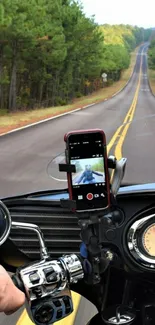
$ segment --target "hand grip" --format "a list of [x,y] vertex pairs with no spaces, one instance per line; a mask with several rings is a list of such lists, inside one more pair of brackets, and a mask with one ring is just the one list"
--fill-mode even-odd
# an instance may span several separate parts
[[18,275],[14,274],[11,278],[15,286],[21,291],[25,294],[25,291],[24,286]]

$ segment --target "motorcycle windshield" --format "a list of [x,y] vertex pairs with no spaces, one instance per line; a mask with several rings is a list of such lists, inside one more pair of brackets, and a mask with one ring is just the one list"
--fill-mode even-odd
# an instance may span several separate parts
[[148,78],[147,61],[147,44],[140,47],[137,53],[137,58],[135,67],[132,76],[124,89],[110,99],[95,104],[84,108],[79,108],[60,117],[48,122],[39,124],[35,127],[28,128],[20,132],[16,132],[12,135],[1,137],[0,150],[1,153],[0,166],[1,173],[0,178],[0,196],[5,197],[12,196],[39,191],[61,189],[67,188],[67,178],[66,173],[59,172],[59,164],[65,163],[65,152],[64,134],[70,131],[99,128],[104,130],[106,135],[108,156],[113,154],[118,160],[123,157],[127,158],[127,162],[125,175],[121,184],[155,183],[155,154],[154,150],[155,128],[155,98],[151,91]]

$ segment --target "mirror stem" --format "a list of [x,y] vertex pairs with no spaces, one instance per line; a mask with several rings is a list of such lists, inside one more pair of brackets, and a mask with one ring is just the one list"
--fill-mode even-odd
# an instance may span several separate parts
[[46,259],[50,257],[49,256],[47,249],[45,245],[44,237],[42,232],[38,226],[34,224],[18,222],[12,222],[12,229],[26,229],[32,231],[34,231],[37,235],[39,240],[40,246],[40,251],[41,257],[42,259]]

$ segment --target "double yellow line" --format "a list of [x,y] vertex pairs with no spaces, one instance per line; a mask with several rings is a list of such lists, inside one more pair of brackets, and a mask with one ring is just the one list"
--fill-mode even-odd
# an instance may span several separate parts
[[113,146],[115,146],[114,156],[115,154],[115,156],[118,160],[122,158],[122,150],[123,144],[129,128],[131,122],[132,122],[135,112],[137,104],[140,87],[141,83],[142,71],[142,66],[143,58],[142,56],[144,52],[145,48],[143,48],[141,55],[140,69],[138,81],[134,97],[131,105],[129,109],[121,126],[117,129],[112,138],[107,146],[108,155]]

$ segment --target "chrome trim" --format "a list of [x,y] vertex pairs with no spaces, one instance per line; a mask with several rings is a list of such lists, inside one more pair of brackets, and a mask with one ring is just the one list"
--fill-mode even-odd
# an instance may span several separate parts
[[[103,315],[103,320],[106,324],[110,325],[117,324],[117,325],[121,324],[128,325],[132,323],[135,319],[136,316],[134,311],[127,308],[123,308],[122,310],[120,309],[124,306],[118,305],[120,306],[116,307],[116,312],[112,310],[111,309],[111,313],[115,312],[115,315],[113,316],[109,316],[109,312],[107,316],[104,315],[104,312]],[[106,313],[106,310],[105,311]]]
[[5,204],[0,200],[0,210],[1,208],[3,212],[7,221],[7,226],[8,226],[6,230],[5,228],[5,231],[1,239],[0,240],[0,246],[6,241],[9,236],[11,228],[11,216],[9,211]]
[[114,324],[120,325],[121,324],[129,324],[134,321],[135,317],[133,317],[129,315],[122,314],[121,316],[120,314],[118,319],[117,316],[112,317],[105,321],[106,323],[111,325]]
[[84,274],[81,261],[80,260],[77,255],[73,254],[72,255],[68,255],[64,256],[59,259],[64,266],[65,268],[68,272],[69,279],[69,283],[76,283],[81,279],[83,279],[84,275]]
[[[41,259],[38,263],[33,263],[25,267],[21,268],[17,271],[17,278],[21,280],[25,290],[24,291],[26,295],[26,306],[28,314],[33,323],[38,324],[42,324],[46,322],[47,325],[53,323],[58,320],[57,315],[58,307],[61,311],[61,316],[59,320],[69,315],[73,311],[73,307],[71,294],[69,286],[70,283],[76,283],[85,276],[84,275],[81,261],[75,254],[69,255],[65,255],[57,260],[53,260],[49,257],[44,240],[42,232],[38,226],[34,224],[16,222],[12,222],[12,228],[19,229],[25,229],[33,231],[38,235],[40,245]],[[69,312],[65,308],[65,304],[64,300],[66,296],[69,303]],[[45,322],[38,320],[38,317],[44,318]],[[46,315],[48,311],[50,318],[48,321]],[[45,311],[45,317],[42,313],[42,311]],[[58,306],[55,304],[58,300]]]
[[42,232],[38,226],[34,224],[18,222],[12,222],[12,226],[11,224],[12,229],[24,229],[28,230],[33,231],[37,234],[40,246],[40,251],[41,257],[42,259],[46,259],[49,258],[48,252],[46,247],[45,244],[44,237]]
[[152,215],[145,217],[136,221],[131,225],[127,235],[127,242],[128,248],[131,254],[135,259],[137,262],[147,267],[154,269],[155,267],[155,256],[154,258],[150,258],[143,254],[143,252],[141,252],[138,246],[137,239],[137,231],[141,229],[147,222],[154,218],[155,218],[155,214],[152,214]]
[[[33,294],[33,289],[37,287],[40,287],[42,291],[42,295],[41,298],[49,296],[49,292],[51,294],[54,299],[57,295],[67,288],[68,284],[68,281],[66,271],[62,266],[61,262],[57,260],[52,260],[48,261],[42,260],[37,263],[35,263],[31,265],[20,270],[20,276],[24,285],[27,296],[31,298],[30,299],[31,301],[36,300],[36,297],[34,293]],[[52,268],[55,273],[56,277],[53,282],[50,283],[50,287],[46,279],[44,271],[47,268]],[[30,280],[30,276],[33,272],[37,272],[39,276],[39,282],[36,284],[32,284]],[[47,290],[48,285],[49,289]]]

